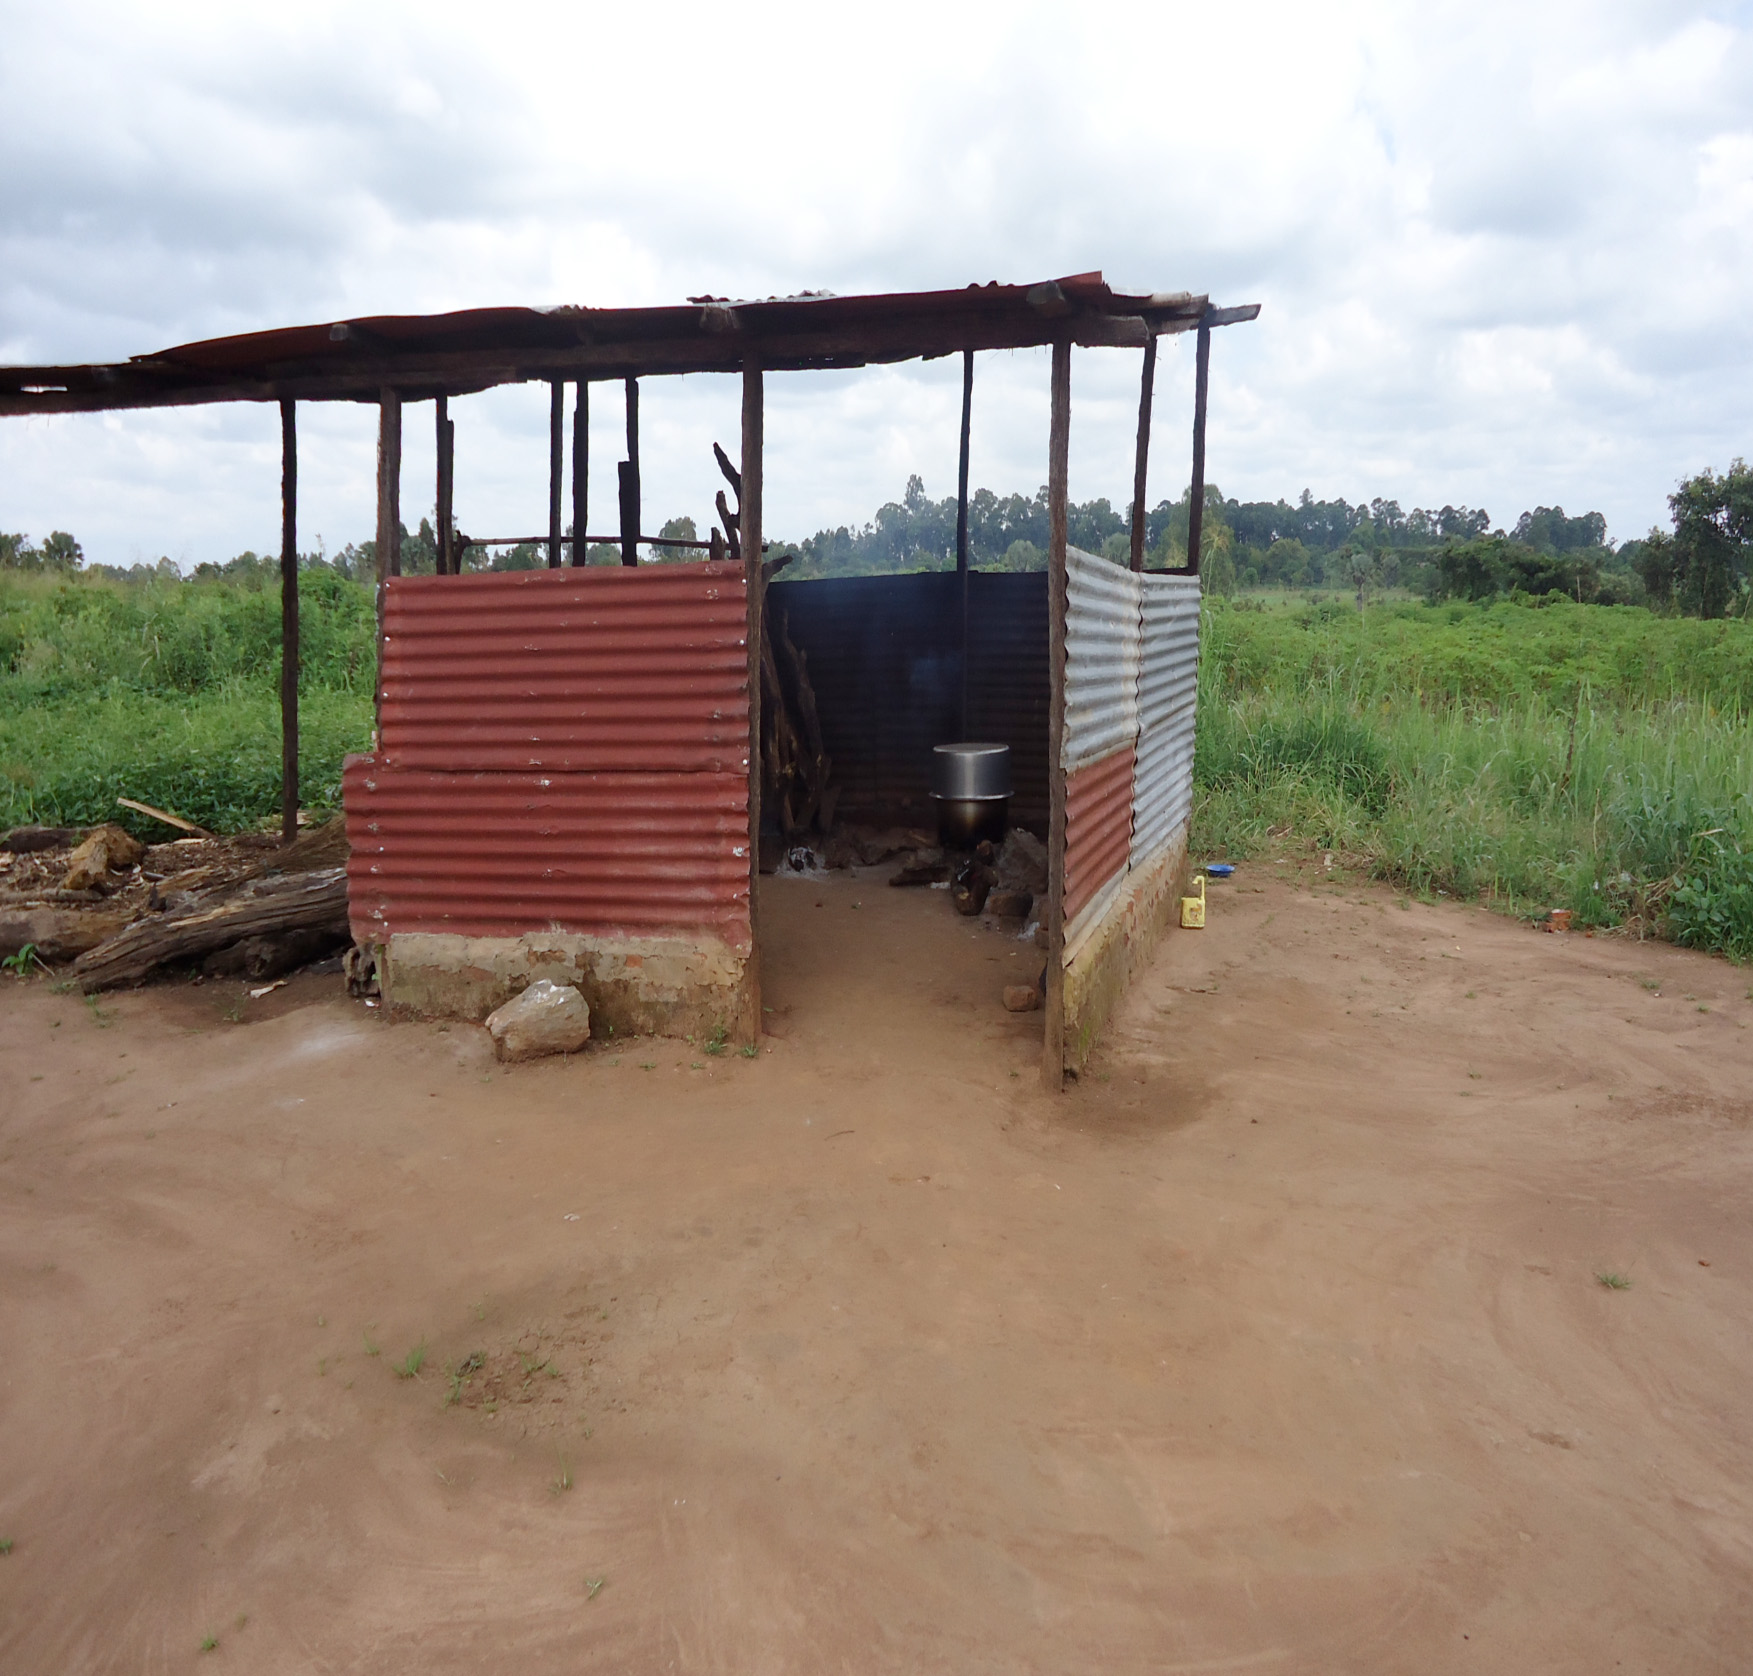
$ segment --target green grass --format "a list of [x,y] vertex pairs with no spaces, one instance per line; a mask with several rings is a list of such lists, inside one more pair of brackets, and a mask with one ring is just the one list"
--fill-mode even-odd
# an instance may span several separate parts
[[1596,1274],[1597,1283],[1608,1289],[1617,1290],[1631,1289],[1633,1283],[1629,1277],[1615,1271],[1604,1271]]
[[1579,928],[1628,925],[1745,960],[1753,949],[1753,625],[1686,622],[1610,606],[1387,607],[1342,619],[1324,607],[1257,613],[1221,606],[1207,610],[1196,760],[1195,848],[1199,854],[1257,854],[1285,842],[1313,844],[1415,892],[1484,901],[1518,913],[1569,906]]
[[390,1365],[399,1378],[412,1379],[417,1376],[424,1362],[426,1354],[426,1346],[424,1340],[410,1350],[401,1362]]
[[[167,836],[159,823],[116,807],[118,795],[145,801],[220,831],[239,830],[274,815],[280,799],[279,610],[277,595],[222,583],[122,586],[93,578],[0,577],[0,827],[26,823],[81,825],[114,819],[145,837]],[[368,744],[372,719],[373,611],[370,591],[332,575],[306,575],[301,592],[300,794],[306,808],[337,808],[342,757]]]

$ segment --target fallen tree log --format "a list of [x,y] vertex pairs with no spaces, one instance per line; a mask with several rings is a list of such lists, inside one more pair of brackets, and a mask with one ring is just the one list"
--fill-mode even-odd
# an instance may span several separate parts
[[238,889],[197,897],[175,910],[143,917],[75,962],[71,972],[85,994],[141,981],[159,966],[199,958],[243,939],[306,930],[345,932],[347,924],[347,885],[345,868],[334,868],[300,874],[257,879]]

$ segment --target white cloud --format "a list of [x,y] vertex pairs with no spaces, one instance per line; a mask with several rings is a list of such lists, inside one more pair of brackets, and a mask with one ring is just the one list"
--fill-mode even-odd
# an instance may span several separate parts
[[[297,321],[508,302],[660,303],[705,290],[732,295],[950,285],[1103,268],[1116,282],[1264,302],[1262,321],[1218,336],[1209,471],[1231,495],[1388,495],[1410,504],[1482,503],[1503,523],[1536,501],[1603,510],[1621,538],[1649,525],[1678,476],[1746,451],[1753,261],[1753,64],[1745,6],[1551,3],[1053,7],[895,4],[876,13],[809,7],[305,6],[277,14],[214,6],[0,6],[0,359],[120,357],[177,341]],[[271,411],[221,409],[0,424],[0,529],[72,528],[95,558],[214,557],[274,542],[278,457]],[[865,517],[917,470],[936,494],[953,487],[958,368],[946,363],[772,382],[769,524],[786,534]],[[459,517],[476,533],[521,534],[544,523],[546,394],[528,386],[457,402]],[[706,519],[717,482],[708,445],[737,431],[732,380],[649,380],[643,399],[646,507]],[[1031,491],[1045,474],[1045,359],[1021,354],[981,358],[975,402],[974,481]],[[348,405],[302,420],[304,529],[334,546],[371,528],[371,414]],[[1137,356],[1089,351],[1074,369],[1073,494],[1128,495]],[[1185,483],[1191,356],[1177,343],[1159,368],[1153,499]],[[595,399],[595,505],[610,508],[620,414],[614,391]],[[410,408],[406,507],[430,504],[429,410]]]

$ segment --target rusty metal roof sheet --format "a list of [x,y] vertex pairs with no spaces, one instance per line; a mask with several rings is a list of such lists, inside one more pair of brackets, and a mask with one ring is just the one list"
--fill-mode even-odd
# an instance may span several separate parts
[[386,383],[410,399],[532,379],[599,378],[739,368],[752,352],[771,370],[860,365],[981,348],[1037,346],[1063,336],[1084,344],[1143,344],[1151,335],[1254,318],[1258,305],[1214,310],[1204,294],[1114,292],[1097,271],[1028,285],[977,284],[964,289],[838,297],[822,294],[734,302],[706,297],[663,308],[478,308],[433,315],[378,315],[196,341],[108,365],[0,367],[0,413],[74,411],[235,400],[374,400]]
[[746,586],[741,564],[705,562],[630,567],[610,566],[390,579],[386,591],[380,759],[399,768],[574,772],[617,769],[747,771],[748,738]]

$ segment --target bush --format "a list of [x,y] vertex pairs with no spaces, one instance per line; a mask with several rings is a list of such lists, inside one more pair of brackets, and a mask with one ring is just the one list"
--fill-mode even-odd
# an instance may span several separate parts
[[1716,851],[1701,865],[1683,877],[1674,892],[1669,908],[1670,928],[1675,941],[1685,946],[1723,951],[1739,962],[1753,961],[1753,853],[1733,849]]

